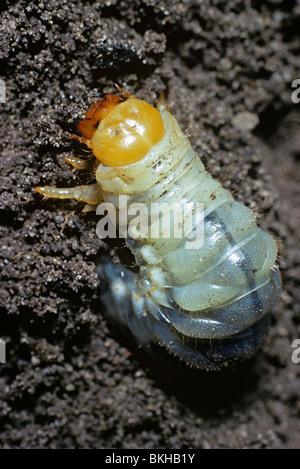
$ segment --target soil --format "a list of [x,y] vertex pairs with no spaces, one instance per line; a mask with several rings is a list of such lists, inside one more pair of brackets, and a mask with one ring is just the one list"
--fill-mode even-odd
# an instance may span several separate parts
[[[300,364],[292,361],[292,342],[300,337],[300,253],[299,248],[300,196],[300,105],[292,102],[292,81],[300,76],[299,46],[300,6],[297,0],[240,1],[202,0],[74,1],[70,0],[26,1],[2,0],[1,4],[0,69],[6,88],[6,103],[1,104],[1,150],[0,225],[1,239],[0,336],[6,343],[6,364],[0,364],[0,447],[8,448],[300,448]],[[44,200],[33,188],[37,185],[70,186],[90,180],[93,175],[73,170],[64,161],[64,155],[70,155],[75,143],[69,137],[95,97],[113,90],[114,81],[137,96],[154,104],[162,91],[183,129],[191,135],[193,146],[203,158],[211,173],[235,194],[236,198],[257,211],[260,225],[276,237],[280,246],[279,263],[283,280],[282,295],[272,314],[268,339],[256,356],[232,369],[214,373],[191,370],[171,357],[161,360],[147,357],[106,321],[101,311],[96,270],[97,259],[105,253],[118,261],[121,250],[100,240],[96,234],[97,215],[81,213],[82,205],[73,201]]]

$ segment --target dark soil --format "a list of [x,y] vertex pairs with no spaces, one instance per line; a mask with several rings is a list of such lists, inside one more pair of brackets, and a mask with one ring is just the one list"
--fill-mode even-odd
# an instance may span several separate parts
[[[1,147],[0,228],[1,236],[0,337],[7,342],[7,363],[0,365],[0,446],[6,448],[300,448],[300,365],[292,362],[292,340],[300,338],[300,253],[299,249],[300,187],[300,104],[292,104],[292,80],[300,77],[300,4],[295,0],[240,1],[202,0],[73,1],[69,0],[27,1],[2,0],[1,5],[0,58],[1,76],[6,86],[6,103],[1,105]],[[129,91],[153,104],[163,90],[182,128],[192,135],[194,148],[201,154],[210,170],[238,199],[259,212],[260,225],[276,236],[281,247],[279,262],[283,278],[283,295],[273,312],[268,340],[256,356],[232,370],[210,373],[191,370],[170,357],[162,361],[149,359],[108,324],[101,313],[95,264],[99,253],[117,257],[115,250],[96,237],[97,216],[81,214],[82,205],[72,201],[43,200],[33,189],[37,185],[71,186],[90,179],[92,175],[72,170],[62,159],[75,147],[67,133],[76,131],[76,122],[100,93],[112,91],[115,81]],[[259,124],[251,131],[240,128],[236,115],[246,111],[259,116]]]

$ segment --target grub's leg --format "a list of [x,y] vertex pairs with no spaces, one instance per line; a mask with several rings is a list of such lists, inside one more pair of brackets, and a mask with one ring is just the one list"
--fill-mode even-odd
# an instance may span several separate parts
[[77,169],[83,170],[81,169],[87,169],[91,168],[93,160],[93,158],[85,159],[83,159],[79,157],[72,154],[71,156],[65,156],[64,159],[65,161]]
[[89,204],[85,204],[85,205],[82,210],[83,213],[94,212],[92,211],[96,212],[98,205],[99,204],[93,205]]
[[127,99],[133,96],[132,94],[123,90],[118,84],[114,83],[114,85],[117,90],[123,97]]
[[165,108],[167,106],[166,101],[165,95],[163,92],[159,95],[156,107],[159,111],[161,108]]
[[[89,149],[90,147],[90,142],[89,138],[76,135],[77,134],[71,134],[71,138],[73,138],[75,140],[80,141],[78,142],[83,143],[88,146]],[[88,124],[86,125],[90,125],[90,122],[88,121],[87,120]],[[81,121],[84,122],[85,122],[85,120]]]
[[46,197],[64,199],[74,199],[85,202],[90,206],[94,205],[96,206],[103,201],[102,193],[97,183],[89,185],[82,185],[71,188],[58,188],[50,186],[42,186],[36,187],[37,192],[38,192]]

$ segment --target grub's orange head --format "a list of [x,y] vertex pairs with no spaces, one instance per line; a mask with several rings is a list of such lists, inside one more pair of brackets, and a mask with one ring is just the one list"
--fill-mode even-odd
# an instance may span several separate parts
[[78,128],[84,136],[81,140],[90,148],[97,159],[105,165],[113,167],[130,165],[140,160],[151,150],[152,146],[161,140],[165,132],[164,124],[161,115],[158,110],[146,102],[124,92],[124,98],[111,94],[106,95],[104,99],[92,104],[84,119],[78,122]]

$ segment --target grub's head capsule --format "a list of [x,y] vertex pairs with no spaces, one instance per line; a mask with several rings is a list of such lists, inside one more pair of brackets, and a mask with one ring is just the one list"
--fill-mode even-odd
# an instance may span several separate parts
[[78,128],[86,138],[82,139],[92,151],[97,160],[106,165],[111,167],[126,166],[134,163],[140,160],[151,150],[152,146],[159,142],[163,137],[165,133],[164,124],[161,115],[158,110],[146,102],[126,93],[125,99],[112,94],[106,95],[104,99],[92,104],[84,119],[78,122]]

